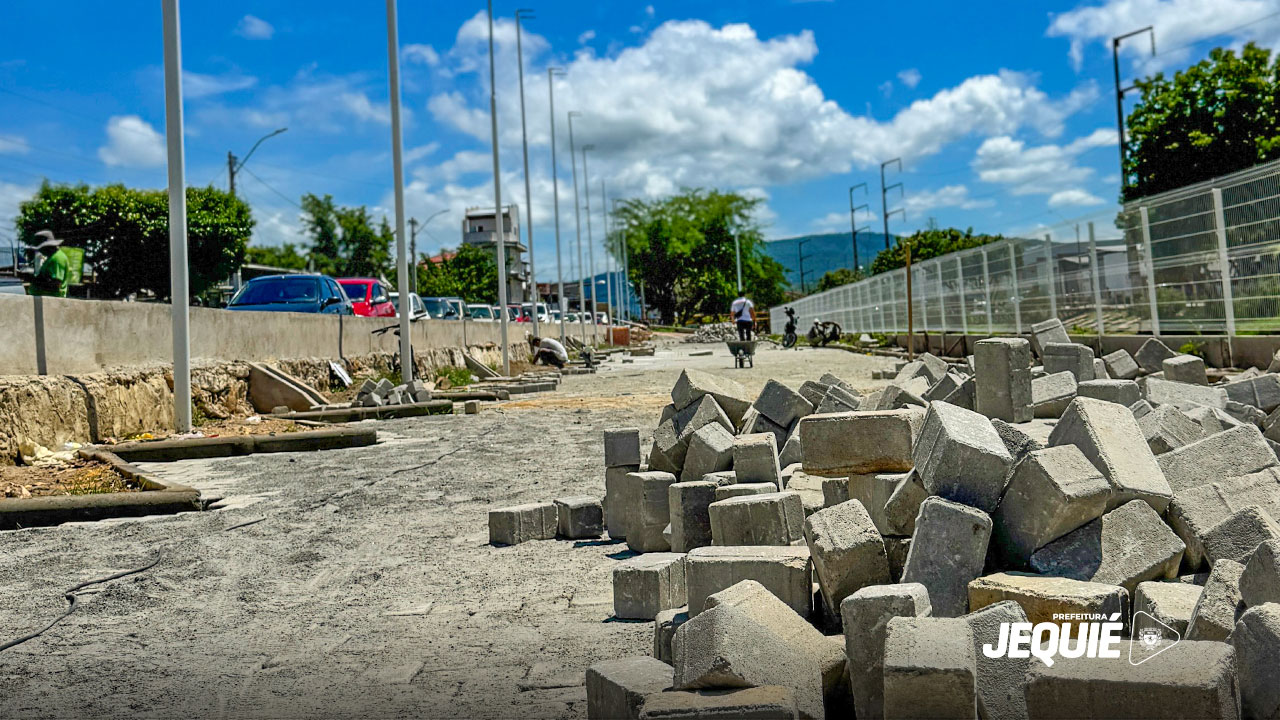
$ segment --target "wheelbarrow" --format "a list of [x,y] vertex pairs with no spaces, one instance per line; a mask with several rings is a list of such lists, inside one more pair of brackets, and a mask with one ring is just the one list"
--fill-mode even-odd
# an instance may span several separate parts
[[747,341],[737,340],[729,340],[727,343],[729,349],[735,360],[735,368],[754,367],[753,360],[756,348],[757,341],[751,340]]

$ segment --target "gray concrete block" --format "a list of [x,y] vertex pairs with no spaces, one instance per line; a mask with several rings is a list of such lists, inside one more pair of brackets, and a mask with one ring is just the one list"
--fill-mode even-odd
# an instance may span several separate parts
[[819,382],[830,386],[838,387],[847,392],[852,394],[856,397],[860,397],[861,394],[850,384],[841,378],[829,372],[824,374],[819,378]]
[[1204,436],[1201,427],[1179,409],[1170,405],[1161,405],[1137,420],[1149,448],[1157,456],[1201,440]]
[[1109,617],[1117,613],[1127,617],[1129,593],[1121,586],[1057,577],[1014,572],[992,574],[970,581],[968,588],[970,612],[976,612],[989,606],[1007,601],[1015,602],[1021,607],[1028,621],[1034,624],[1043,622],[1062,623],[1061,615],[1104,615]]
[[713,503],[737,497],[752,495],[770,494],[778,492],[776,484],[771,483],[749,483],[745,484],[735,484],[719,486],[716,488]]
[[[1186,637],[1187,629],[1203,590],[1200,585],[1178,582],[1147,581],[1138,584],[1134,596],[1133,612],[1145,612],[1161,624],[1153,625],[1166,639],[1174,640]],[[1176,637],[1159,626],[1166,626],[1176,632]]]
[[1249,424],[1257,426],[1264,426],[1268,415],[1255,407],[1241,403],[1236,402],[1228,399],[1225,404],[1224,411],[1230,416],[1244,424]]
[[1153,376],[1142,379],[1139,383],[1146,399],[1154,405],[1171,404],[1185,410],[1189,410],[1201,405],[1223,409],[1227,407],[1228,397],[1225,388],[1220,386],[1206,386],[1172,381],[1158,377]]
[[816,408],[821,402],[830,388],[830,386],[819,382],[811,381],[805,381],[797,391],[800,395],[810,402],[810,404]]
[[625,483],[639,485],[632,490],[638,501],[636,508],[628,518],[626,539],[628,547],[637,552],[666,552],[671,548],[662,534],[664,528],[670,523],[669,494],[668,487],[677,481],[672,474],[658,471],[647,471],[629,474]]
[[739,424],[752,399],[751,394],[740,384],[734,381],[697,370],[685,369],[672,390],[671,394],[676,410],[683,409],[706,395],[712,396],[725,412],[735,426]]
[[605,483],[606,492],[604,506],[606,527],[611,538],[617,540],[625,539],[628,525],[638,509],[640,502],[640,480],[628,480],[628,475],[639,472],[640,467],[637,465],[606,468]]
[[617,618],[653,620],[660,611],[686,606],[686,572],[685,555],[677,553],[659,553],[646,554],[626,559],[614,567],[612,576],[614,613]]
[[767,381],[753,405],[759,413],[781,427],[787,427],[800,418],[813,413],[814,405],[797,392],[773,379]]
[[887,534],[900,535],[913,535],[921,504],[930,496],[918,474],[912,471],[896,486],[883,508]]
[[1000,636],[1001,624],[1027,622],[1027,615],[1015,601],[1001,601],[969,613],[961,618],[969,625],[973,638],[973,647],[976,664],[976,685],[978,697],[978,713],[981,718],[1018,720],[1028,718],[1023,687],[1026,670],[1030,663],[1030,658],[988,657],[982,652],[984,646]]
[[789,466],[802,464],[803,460],[803,447],[799,432],[792,432],[779,453],[779,463],[781,467],[785,468]]
[[717,424],[726,430],[731,436],[734,432],[735,426],[721,407],[711,396],[704,396],[693,404],[678,412],[674,422],[678,432],[678,439],[686,444],[690,442],[692,435],[705,426],[712,424]]
[[672,641],[676,629],[690,618],[686,606],[659,611],[655,616],[653,657],[668,664],[672,663]]
[[1060,371],[1032,379],[1032,393],[1033,415],[1037,418],[1059,418],[1077,393],[1077,384],[1074,374],[1068,371]]
[[1099,518],[1046,545],[1033,554],[1030,561],[1031,569],[1038,573],[1121,586],[1132,593],[1141,581],[1175,577],[1186,546],[1164,523],[1159,514],[1145,502],[1133,500],[1109,512]]
[[1109,506],[1114,508],[1131,499],[1142,499],[1160,514],[1164,512],[1172,493],[1132,413],[1122,406],[1089,398],[1076,398],[1068,407],[1050,434],[1049,446],[1076,445],[1110,482],[1113,490]]
[[[891,473],[889,474],[861,475],[850,476],[847,480],[848,499],[855,500],[862,504],[878,532],[882,534],[902,534],[900,528],[889,521],[884,508],[899,486],[906,481],[910,473]],[[914,511],[910,522],[914,523]],[[834,501],[828,507],[839,503]]]
[[883,666],[886,630],[889,620],[896,617],[922,617],[932,614],[928,591],[920,583],[867,586],[847,597],[840,605],[851,689],[854,699],[855,717],[883,717]]
[[1134,357],[1141,369],[1147,373],[1163,372],[1163,360],[1177,356],[1177,354],[1157,338],[1150,338],[1144,342]]
[[[868,410],[884,411],[910,407],[925,407],[929,404],[921,397],[927,391],[927,387],[914,389],[894,383],[890,383],[880,391],[873,405],[869,400],[864,407]],[[922,385],[927,381],[923,378],[914,378],[908,385],[917,381]]]
[[976,410],[976,380],[974,376],[969,376],[951,393],[942,399],[950,404],[970,410]]
[[1194,355],[1178,355],[1162,360],[1162,368],[1165,378],[1170,381],[1186,383],[1196,385],[1208,385],[1208,382],[1204,360]]
[[1214,566],[1192,611],[1192,616],[1183,637],[1188,640],[1196,640],[1226,642],[1234,626],[1237,608],[1241,602],[1240,579],[1245,566],[1231,560],[1222,560]]
[[944,360],[936,356],[929,352],[925,352],[917,357],[917,361],[921,362],[924,367],[924,376],[930,384],[937,383],[950,370],[950,365]]
[[551,502],[529,504],[492,510],[488,512],[489,542],[493,545],[514,545],[533,540],[553,539],[556,535],[558,517],[555,504]]
[[1072,343],[1061,319],[1055,317],[1031,325],[1030,329],[1032,348],[1037,355],[1043,356],[1047,345],[1051,343]]
[[883,536],[889,566],[890,580],[894,583],[900,583],[907,557],[909,553],[912,538],[908,536]]
[[1267,603],[1280,603],[1280,541],[1272,540],[1260,544],[1249,558],[1241,574],[1240,583],[1241,600],[1250,608]]
[[650,657],[631,657],[615,660],[602,661],[590,666],[586,672],[587,710],[588,720],[638,720],[646,696],[671,688],[674,669],[669,665]]
[[701,481],[708,482],[714,482],[719,487],[736,484],[737,482],[737,474],[732,470],[727,470],[704,474]]
[[1026,422],[1033,418],[1032,408],[1030,364],[1031,356],[1029,343],[1021,339],[989,339],[978,341],[975,345],[976,382],[976,411],[991,418],[998,418],[1010,422]]
[[1003,442],[989,420],[981,414],[937,401],[930,406],[912,452],[915,469],[928,493],[972,506],[987,512],[994,510],[1000,499],[1007,470],[1013,461]]
[[936,497],[929,497],[921,504],[911,546],[903,572],[903,583],[919,582],[928,588],[934,615],[944,617],[956,617],[967,612],[967,587],[969,582],[982,575],[992,524],[987,514],[978,509]]
[[779,686],[764,686],[744,688],[688,691],[672,691],[653,694],[647,697],[640,715],[640,720],[735,720],[739,719],[762,720],[794,720],[799,717],[794,693],[790,688]]
[[1252,426],[1240,426],[1211,436],[1161,455],[1158,459],[1158,464],[1171,489],[1176,492],[1212,482],[1217,479],[1254,473],[1277,464],[1276,456],[1257,428]]
[[553,501],[557,511],[557,535],[564,538],[575,539],[600,537],[604,531],[604,520],[603,509],[600,499],[594,496],[575,496],[571,497],[558,498]]
[[1055,342],[1044,345],[1041,355],[1045,372],[1050,375],[1062,372],[1070,372],[1078,382],[1095,380],[1093,349],[1085,345],[1068,342],[1064,343]]
[[1209,530],[1235,512],[1251,505],[1258,505],[1274,518],[1280,514],[1280,469],[1268,468],[1259,472],[1237,477],[1232,477],[1176,492],[1167,512],[1167,522],[1187,546],[1185,562],[1192,569],[1201,567],[1206,561],[1204,538]]
[[976,662],[972,629],[964,619],[941,617],[894,617],[887,622],[884,661],[884,718],[977,718]]
[[1095,379],[1095,380],[1078,383],[1076,391],[1078,396],[1092,398],[1120,404],[1128,407],[1141,400],[1141,393],[1138,384],[1132,380],[1110,379]]
[[1110,379],[1106,366],[1106,363],[1100,358],[1095,357],[1093,361],[1094,369],[1094,374],[1095,380],[1103,380]]
[[1146,399],[1142,399],[1128,406],[1130,411],[1134,416],[1136,420],[1153,411],[1153,407]]
[[699,481],[707,474],[732,468],[734,436],[718,424],[712,423],[696,431],[691,437],[680,476],[681,481]]
[[1014,467],[1002,500],[992,517],[995,548],[998,555],[1012,567],[1025,567],[1032,554],[1041,547],[1101,516],[1105,511],[1111,495],[1111,485],[1075,445],[1063,445],[1032,452]]
[[1232,643],[1236,652],[1236,663],[1242,715],[1247,718],[1280,718],[1280,604],[1269,603],[1250,608],[1244,612],[1236,623],[1232,635]]
[[798,430],[804,450],[804,471],[810,474],[832,477],[853,474],[888,472],[904,472],[913,468],[912,451],[915,439],[923,423],[921,414],[911,410],[892,410],[888,411],[864,411],[808,416],[799,421]]
[[809,549],[824,601],[829,608],[839,608],[845,597],[866,586],[889,583],[890,578],[886,552],[881,536],[863,505],[858,500],[851,500],[811,515],[804,521],[804,537]]
[[1029,453],[1043,448],[1042,444],[1031,437],[1015,425],[996,418],[991,420],[992,426],[1000,437],[1012,459],[1013,463],[1018,462]]
[[1135,379],[1141,372],[1141,368],[1131,354],[1126,350],[1121,349],[1105,355],[1101,358],[1106,366],[1108,376],[1114,379]]
[[695,548],[711,545],[711,529],[708,506],[715,501],[716,490],[719,486],[714,482],[704,481],[671,483],[668,487],[671,534],[671,551],[683,553]]
[[686,572],[690,617],[695,616],[702,612],[707,597],[745,580],[754,580],[762,585],[804,618],[812,615],[812,586],[809,549],[803,546],[763,546],[725,547],[713,546],[693,549],[686,557]]
[[821,720],[824,716],[820,667],[810,655],[796,648],[744,610],[726,605],[709,608],[693,617],[677,629],[673,640],[674,687],[679,690],[688,690],[777,685],[790,688],[794,692],[801,717]]
[[823,507],[831,507],[847,501],[851,499],[849,479],[842,477],[836,478],[822,478],[823,502]]
[[649,469],[653,470],[679,474],[684,464],[688,448],[688,440],[682,440],[674,418],[661,422],[654,432],[653,442],[647,464]]
[[756,483],[771,482],[782,490],[781,471],[778,449],[775,436],[770,433],[739,435],[733,440],[732,455],[732,463],[738,482],[745,483]]
[[789,491],[763,494],[745,495],[714,502],[708,507],[712,531],[713,544],[718,546],[787,545],[803,538],[804,513],[800,493]]
[[1261,543],[1280,538],[1280,526],[1267,512],[1257,505],[1249,505],[1233,513],[1208,530],[1202,538],[1206,557],[1211,566],[1225,558],[1244,564]]
[[640,448],[640,433],[638,428],[613,428],[604,430],[605,467],[614,467],[639,465],[641,461]]
[[954,372],[948,372],[939,380],[935,383],[921,396],[924,400],[932,402],[933,401],[945,400],[950,394],[954,392],[962,385],[966,378]]
[[1026,699],[1029,716],[1033,718],[1145,718],[1149,719],[1214,718],[1237,718],[1240,712],[1236,694],[1235,658],[1231,646],[1224,643],[1183,641],[1164,650],[1158,657],[1137,665],[1131,664],[1123,646],[1117,658],[1056,657],[1052,668],[1036,661],[1030,665],[1026,678]]
[[1280,406],[1280,374],[1270,373],[1256,377],[1239,380],[1228,383],[1224,386],[1229,400],[1255,407],[1264,412],[1270,413]]
[[381,378],[376,384],[372,391],[374,394],[384,398],[391,393],[395,386],[390,381],[385,378]]
[[838,385],[833,385],[816,406],[815,413],[820,414],[826,414],[836,412],[847,412],[859,409],[862,401],[861,397]]

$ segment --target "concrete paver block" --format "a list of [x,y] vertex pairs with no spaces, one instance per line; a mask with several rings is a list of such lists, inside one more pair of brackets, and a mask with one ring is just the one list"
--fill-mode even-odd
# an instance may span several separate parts
[[814,405],[797,392],[777,381],[769,379],[753,404],[759,413],[781,427],[787,427],[800,418],[813,413]]
[[1258,472],[1206,484],[1176,492],[1167,512],[1167,522],[1187,546],[1185,562],[1192,569],[1201,567],[1206,560],[1204,538],[1208,531],[1235,512],[1251,505],[1258,505],[1274,518],[1280,515],[1280,469],[1268,468]]
[[1234,512],[1207,531],[1203,538],[1205,555],[1211,566],[1223,559],[1234,560],[1243,564],[1261,543],[1280,538],[1280,525],[1259,505],[1250,505]]
[[1208,382],[1204,360],[1194,355],[1185,354],[1163,359],[1162,366],[1164,376],[1167,380],[1197,385],[1208,385]]
[[1209,386],[1171,381],[1158,376],[1150,376],[1138,381],[1146,399],[1154,405],[1171,404],[1184,410],[1189,410],[1201,405],[1223,409],[1227,408],[1228,398],[1225,388],[1220,386]]
[[694,481],[701,480],[705,474],[731,469],[732,465],[734,437],[731,433],[719,425],[714,423],[703,427],[691,435],[680,476],[682,481]]
[[808,401],[815,409],[821,402],[830,388],[829,385],[818,382],[808,380],[803,382],[797,392]]
[[671,688],[673,676],[673,667],[651,657],[631,657],[599,662],[589,667],[586,672],[587,712],[589,720],[637,720],[646,696]]
[[792,432],[787,439],[779,453],[779,465],[784,468],[796,464],[801,464],[803,461],[803,447],[799,432]]
[[1252,426],[1240,426],[1210,436],[1159,456],[1157,463],[1174,493],[1225,477],[1233,477],[1257,472],[1277,464],[1276,456],[1257,428]]
[[1030,371],[1031,355],[1029,342],[1021,339],[989,339],[978,341],[975,345],[976,389],[976,411],[991,418],[999,418],[1008,422],[1025,422],[1032,419],[1031,375]]
[[992,517],[995,548],[1004,561],[1015,567],[1024,567],[1033,553],[1041,547],[1099,517],[1104,513],[1111,494],[1111,485],[1075,445],[1062,445],[1032,452],[1014,467],[1004,497]]
[[971,410],[976,410],[976,381],[975,377],[971,375],[965,379],[956,389],[942,400],[956,406]]
[[685,555],[677,553],[647,553],[623,561],[614,567],[613,578],[614,613],[617,618],[652,620],[662,611],[686,605],[686,576]]
[[947,397],[958,389],[962,385],[966,378],[954,372],[948,372],[939,380],[935,383],[922,395],[922,399],[932,402],[935,401],[944,401]]
[[669,472],[675,474],[679,474],[684,464],[688,448],[688,440],[681,440],[674,418],[670,418],[661,422],[654,432],[653,441],[647,465],[650,470]]
[[1110,379],[1106,366],[1106,363],[1100,358],[1093,359],[1094,373],[1095,380],[1105,380]]
[[1069,342],[1064,343],[1055,342],[1044,345],[1041,355],[1044,369],[1046,373],[1051,375],[1061,372],[1070,372],[1077,382],[1095,380],[1093,349],[1088,346]]
[[910,550],[905,565],[902,579],[904,583],[918,582],[928,587],[934,616],[956,617],[968,611],[968,583],[981,575],[988,547],[992,524],[987,514],[978,509],[936,497],[928,497],[921,505]]
[[702,477],[702,481],[713,482],[719,487],[736,484],[737,480],[736,473],[731,469],[726,471],[719,471],[706,474]]
[[1120,379],[1095,379],[1095,380],[1078,383],[1076,392],[1078,396],[1092,398],[1120,404],[1129,407],[1142,399],[1140,389],[1135,381]]
[[1150,449],[1157,456],[1185,446],[1203,439],[1202,428],[1178,408],[1170,405],[1160,405],[1137,420]]
[[972,612],[1005,601],[1012,601],[1020,605],[1030,623],[1062,622],[1056,615],[1070,614],[1109,615],[1117,613],[1127,616],[1129,593],[1121,586],[1065,578],[1014,572],[991,574],[971,581],[968,587],[969,605]]
[[936,401],[930,406],[912,452],[916,475],[920,476],[926,490],[931,494],[973,506],[986,512],[994,510],[1000,499],[1007,470],[1013,461],[1002,440],[988,419],[981,414]]
[[804,618],[812,615],[812,586],[809,549],[803,546],[768,546],[716,547],[695,548],[687,554],[686,571],[690,617],[695,616],[702,612],[707,597],[745,580],[756,580]]
[[1235,650],[1242,715],[1247,718],[1280,718],[1280,604],[1269,603],[1250,608],[1244,612],[1236,623],[1232,634],[1232,644]]
[[770,483],[743,483],[720,486],[716,488],[714,502],[717,502],[731,498],[752,495],[768,494],[778,492],[776,484]]
[[640,432],[638,428],[613,428],[604,430],[605,467],[614,467],[639,465],[641,461],[640,450]]
[[1044,546],[1031,556],[1030,565],[1034,571],[1044,574],[1122,586],[1132,594],[1138,582],[1175,577],[1186,546],[1165,524],[1157,512],[1144,502],[1133,500],[1107,513],[1101,517]]
[[830,388],[815,409],[815,413],[823,414],[837,412],[846,412],[860,409],[862,398],[843,387],[836,385]]
[[804,472],[830,477],[854,474],[888,472],[904,472],[913,468],[912,449],[922,423],[922,414],[911,410],[891,410],[887,411],[862,411],[809,416],[800,420],[798,427],[804,452]]
[[1108,376],[1113,379],[1131,380],[1137,377],[1141,372],[1141,368],[1131,354],[1127,350],[1121,349],[1105,355],[1101,358],[1105,363]]
[[489,542],[493,545],[514,545],[533,540],[553,539],[556,535],[558,518],[555,504],[551,502],[528,504],[492,510],[488,512],[489,532]]
[[798,717],[794,693],[790,688],[779,686],[764,686],[730,689],[661,692],[647,696],[639,718],[643,720],[794,720]]
[[900,535],[913,535],[921,504],[930,496],[918,474],[912,470],[895,488],[883,506],[883,511],[887,534]]
[[920,583],[880,585],[864,587],[846,598],[840,606],[850,682],[857,717],[883,717],[883,668],[886,630],[889,620],[896,617],[922,617],[932,614],[928,590]]
[[[847,480],[848,499],[859,501],[870,517],[877,531],[883,534],[895,535],[904,534],[888,518],[885,507],[899,486],[914,473],[884,473],[872,475],[852,475]],[[918,510],[918,504],[911,514],[910,522],[913,526],[915,514]],[[833,501],[827,507],[839,504]]]
[[1225,413],[1222,409],[1203,406],[1198,406],[1189,410],[1184,411],[1187,416],[1201,426],[1203,436],[1209,436],[1245,424]]
[[1224,386],[1229,400],[1255,407],[1264,412],[1270,413],[1280,406],[1280,374],[1274,373],[1268,373],[1260,376],[1231,382]]
[[941,617],[894,617],[887,622],[884,659],[884,718],[977,718],[977,670],[972,629],[964,619]]
[[1033,351],[1038,355],[1043,356],[1047,345],[1053,343],[1070,344],[1071,340],[1061,320],[1055,317],[1031,325],[1030,330]]
[[1134,357],[1141,369],[1147,373],[1163,372],[1163,360],[1177,356],[1177,354],[1157,338],[1150,338],[1144,342]]
[[1142,499],[1160,514],[1167,508],[1172,492],[1134,417],[1128,409],[1113,403],[1086,398],[1077,398],[1070,404],[1049,436],[1049,446],[1076,445],[1110,482],[1114,492],[1108,506],[1115,508],[1131,499]]
[[826,606],[830,608],[839,608],[844,598],[863,587],[888,583],[890,579],[886,553],[881,536],[863,505],[858,500],[851,500],[813,514],[804,521],[804,534]]
[[672,642],[675,631],[681,625],[689,619],[686,606],[659,611],[655,616],[653,657],[668,664],[672,662]]
[[662,536],[663,529],[670,523],[669,494],[668,487],[676,481],[675,476],[670,473],[658,471],[647,471],[628,474],[625,483],[637,486],[632,491],[638,503],[634,511],[628,518],[626,541],[629,548],[637,552],[664,552],[670,549],[669,543]]
[[[1138,584],[1134,596],[1133,612],[1146,612],[1163,625],[1173,629],[1177,634],[1177,638],[1187,637],[1187,629],[1203,590],[1201,586],[1189,583],[1173,582],[1147,581]],[[1157,626],[1170,639],[1176,638]]]
[[1240,579],[1245,566],[1231,560],[1222,560],[1214,566],[1193,609],[1190,621],[1184,635],[1184,639],[1226,642],[1234,626],[1237,607],[1241,603]]
[[1033,718],[1223,718],[1237,718],[1240,712],[1237,702],[1235,660],[1231,646],[1224,643],[1183,641],[1164,650],[1157,658],[1136,665],[1129,663],[1128,654],[1122,645],[1118,658],[1065,657],[1058,655],[1051,668],[1040,662],[1031,662],[1026,679],[1026,699],[1029,716]]
[[803,537],[804,512],[800,494],[793,491],[783,491],[764,494],[746,495],[713,502],[709,507],[713,544],[718,546],[787,545]]
[[750,394],[740,383],[699,370],[685,369],[670,393],[677,410],[685,408],[705,395],[711,395],[726,413],[735,426],[739,424],[752,399]]
[[1027,617],[1020,605],[1012,601],[1002,601],[979,609],[961,617],[968,624],[973,636],[973,646],[976,665],[976,682],[979,718],[1018,720],[1027,718],[1024,686],[1026,670],[1030,663],[1030,657],[1021,658],[1004,656],[993,658],[987,657],[983,652],[983,646],[992,642],[999,637],[1002,623],[1027,623]]
[[732,463],[738,482],[747,483],[755,483],[772,482],[782,489],[779,455],[775,435],[768,433],[740,435],[735,438],[732,450]]
[[725,429],[732,436],[735,426],[712,396],[704,396],[693,404],[678,412],[674,420],[680,441],[688,445],[693,434],[707,425],[716,424]]
[[639,472],[639,465],[606,468],[605,483],[606,492],[604,506],[606,527],[611,538],[617,540],[625,539],[628,525],[638,509],[640,502],[640,480],[627,480],[630,474]]
[[1020,461],[1024,456],[1033,451],[1042,449],[1043,445],[1015,425],[996,418],[991,420],[992,426],[1000,437],[1011,457],[1014,464]]
[[1037,418],[1056,418],[1060,416],[1077,393],[1077,382],[1075,376],[1070,371],[1060,371],[1032,379],[1032,393],[1033,415]]
[[604,517],[602,504],[599,498],[592,496],[576,496],[554,499],[557,515],[557,535],[564,538],[575,539],[600,537],[604,531]]
[[1249,558],[1240,577],[1240,590],[1242,602],[1251,607],[1267,603],[1280,603],[1280,541],[1272,540],[1260,544]]
[[671,529],[671,551],[683,553],[697,547],[712,545],[712,535],[708,505],[716,501],[716,490],[719,486],[714,482],[706,481],[672,483],[668,488],[668,501]]

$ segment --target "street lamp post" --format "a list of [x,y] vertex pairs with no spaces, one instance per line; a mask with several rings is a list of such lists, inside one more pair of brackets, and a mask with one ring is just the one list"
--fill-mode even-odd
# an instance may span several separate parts
[[496,103],[496,82],[492,0],[488,0],[488,34],[490,77],[490,105],[492,146],[494,181],[495,229],[500,317],[500,333],[502,346],[503,376],[510,376],[510,363],[508,333],[508,310],[505,230],[503,219],[501,192],[498,125]]
[[594,242],[591,220],[590,201],[589,173],[587,159],[587,153],[595,149],[595,145],[587,144],[582,149],[584,200],[585,204],[584,211],[587,223],[588,259],[591,282],[591,307],[590,311],[592,322],[591,326],[593,343],[599,344],[598,323],[596,319],[597,292],[595,283]]
[[[242,169],[256,149],[266,140],[281,134],[287,131],[287,127],[278,129],[258,139],[244,157],[238,161],[232,152],[228,151],[229,193],[232,197],[236,197],[236,174]],[[242,285],[241,278],[241,270],[237,268],[232,277],[232,285],[234,290],[238,291]]]
[[416,249],[416,236],[420,228],[424,233],[427,227],[432,220],[447,212],[449,209],[443,209],[431,215],[423,222],[419,224],[416,218],[409,218],[409,224],[411,228],[410,239],[410,250],[409,254],[412,262],[410,278],[411,292],[417,293],[417,272],[419,265],[419,258]]
[[528,241],[529,263],[529,282],[533,289],[531,319],[533,336],[539,336],[538,315],[538,303],[540,298],[537,289],[535,269],[531,193],[531,183],[529,171],[527,123],[525,108],[521,19],[533,19],[532,10],[521,9],[516,11],[515,16],[517,35],[517,48],[521,109],[523,156],[526,198],[526,234]]
[[571,159],[573,167],[575,210],[575,221],[577,241],[577,256],[580,309],[579,316],[582,342],[586,345],[587,337],[585,318],[585,288],[583,276],[583,262],[581,224],[581,201],[579,196],[577,174],[577,162],[573,126],[573,117],[581,117],[581,113],[576,111],[569,111],[568,120],[571,151]]
[[558,75],[562,76],[564,72],[551,66],[548,70],[548,85],[550,112],[551,138],[551,172],[553,184],[557,270],[557,301],[560,311],[559,327],[561,344],[565,343],[565,317],[567,313],[567,305],[564,294],[564,279],[561,244],[560,223],[558,199],[558,161],[556,153],[556,131],[554,101],[554,78]]
[[400,313],[400,364],[402,383],[408,383],[413,380],[415,367],[411,341],[411,307],[409,295],[409,278],[403,174],[403,162],[401,122],[398,38],[396,0],[387,0],[388,48],[393,169],[394,175],[394,201],[396,221],[397,259],[397,283],[402,309]]
[[177,433],[189,433],[192,426],[189,325],[189,283],[187,257],[188,250],[185,187],[184,126],[182,107],[182,73],[179,4],[178,0],[164,0],[162,8],[164,36],[164,79],[166,103],[166,126],[169,214],[173,367],[174,427]]
[[851,241],[852,245],[853,269],[856,274],[859,268],[857,241],[857,237],[859,230],[856,220],[856,213],[858,209],[868,207],[866,204],[855,207],[853,197],[855,189],[862,188],[866,196],[869,192],[866,182],[849,187],[849,194],[852,235]]
[[613,277],[611,271],[611,258],[608,250],[610,241],[608,215],[607,209],[608,205],[608,197],[606,191],[606,181],[601,179],[601,200],[602,224],[604,236],[604,244],[603,248],[605,252],[604,263],[605,272],[607,320],[606,329],[609,345],[613,347],[613,326],[616,309],[613,292]]

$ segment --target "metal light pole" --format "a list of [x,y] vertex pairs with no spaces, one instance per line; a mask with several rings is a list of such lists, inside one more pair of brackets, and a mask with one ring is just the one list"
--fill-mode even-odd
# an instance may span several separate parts
[[[631,305],[630,303],[633,292],[631,285],[629,274],[629,248],[626,239],[625,233],[620,233],[618,237],[618,241],[621,247],[622,256],[623,288],[623,309],[625,319],[629,322],[631,319]],[[621,201],[615,198],[613,201],[615,215],[617,203]],[[617,226],[615,221],[615,232]]]
[[854,191],[859,188],[864,189],[864,196],[869,193],[866,182],[849,187],[849,195],[851,219],[852,237],[853,269],[856,272],[859,268],[857,242],[857,235],[859,230],[856,221],[856,210],[868,206],[864,205],[855,207],[853,197]]
[[[903,171],[900,157],[894,159],[881,163],[880,169],[882,192],[882,209],[885,245],[887,251],[890,247],[890,242],[888,228],[888,220],[891,214],[887,207],[887,191],[896,187],[900,190],[900,196],[904,194],[903,185],[901,182],[888,186],[885,185],[885,167],[896,162],[899,172]],[[894,212],[902,211],[905,219],[905,211],[895,210]]]
[[517,33],[517,48],[521,110],[523,154],[526,198],[526,235],[528,239],[529,265],[529,282],[533,289],[531,320],[533,336],[539,336],[538,313],[538,303],[540,299],[537,289],[535,269],[531,193],[528,153],[527,124],[525,108],[521,19],[533,19],[532,10],[520,9],[515,12],[515,21]]
[[735,250],[736,272],[737,290],[739,295],[743,293],[742,271],[740,245],[740,240],[739,236],[736,232],[734,235]]
[[565,74],[557,68],[552,67],[548,69],[548,86],[550,110],[551,142],[551,172],[553,184],[557,271],[557,301],[560,311],[559,331],[561,344],[565,343],[565,317],[567,313],[567,304],[565,300],[558,197],[558,161],[556,151],[556,131],[554,101],[554,77]]
[[400,98],[399,60],[396,0],[386,0],[387,18],[391,123],[397,251],[397,285],[403,310],[400,314],[400,365],[402,383],[413,381],[415,367],[411,341],[411,308],[409,294],[409,278],[404,195]]
[[501,195],[498,125],[496,103],[496,84],[492,0],[488,0],[488,34],[490,77],[490,102],[494,187],[495,217],[495,232],[498,279],[498,287],[503,367],[503,376],[510,376],[510,364],[508,334],[508,310],[506,258],[505,247],[505,231]]
[[170,251],[174,408],[174,430],[180,434],[191,432],[192,425],[189,324],[189,291],[187,258],[188,248],[185,187],[184,128],[182,101],[182,73],[179,4],[178,0],[164,0],[163,7],[165,89]]
[[1152,57],[1156,55],[1155,38],[1153,26],[1148,26],[1141,29],[1130,32],[1112,39],[1114,77],[1115,85],[1117,120],[1119,143],[1120,165],[1122,191],[1128,187],[1128,182],[1126,163],[1127,157],[1123,105],[1123,99],[1125,94],[1137,86],[1122,88],[1118,56],[1118,52],[1121,42],[1126,39],[1146,32],[1150,32],[1151,48]]
[[613,292],[614,288],[610,254],[608,250],[610,242],[608,211],[608,199],[605,180],[601,179],[601,208],[603,224],[605,257],[604,258],[606,291],[607,325],[608,342],[610,346],[614,346],[613,335],[613,326],[616,310]]
[[[229,193],[232,197],[236,196],[235,178],[237,173],[245,164],[257,148],[266,140],[287,131],[287,127],[278,129],[257,140],[246,155],[239,162],[232,152],[228,150]],[[231,279],[234,290],[238,291],[242,285],[241,278],[241,270],[237,267]]]
[[[416,249],[416,237],[418,230],[419,224],[415,217],[410,217],[408,221],[410,230],[409,254],[411,259],[410,290],[413,294],[417,292],[417,271],[418,255]],[[412,302],[407,300],[402,300],[402,302],[408,302],[408,305],[402,305],[402,307],[408,307],[410,312],[412,312]]]
[[592,337],[594,343],[599,344],[599,330],[596,318],[597,291],[595,283],[594,242],[591,220],[590,203],[589,175],[587,159],[587,153],[596,147],[588,143],[582,150],[584,200],[585,204],[584,211],[587,223],[588,259],[591,281],[591,301]]
[[569,132],[571,148],[571,158],[573,169],[575,208],[575,219],[577,242],[577,260],[579,279],[580,310],[579,315],[582,337],[582,342],[586,345],[587,339],[585,316],[585,290],[583,278],[583,264],[581,222],[581,202],[579,196],[577,174],[577,163],[573,127],[573,118],[582,116],[580,112],[570,111],[568,115]]

